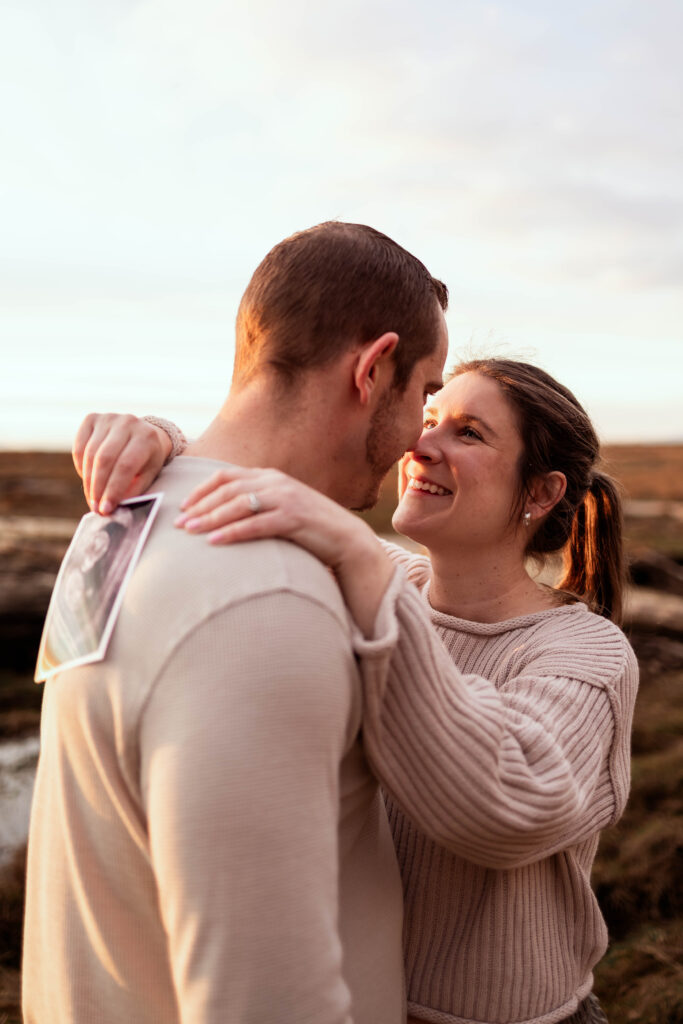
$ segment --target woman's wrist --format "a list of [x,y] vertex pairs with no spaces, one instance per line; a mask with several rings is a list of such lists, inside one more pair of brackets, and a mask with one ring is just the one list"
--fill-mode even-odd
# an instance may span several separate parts
[[168,464],[171,460],[184,451],[188,443],[183,433],[177,425],[170,420],[152,415],[147,415],[141,418],[154,427],[164,452],[164,465]]
[[393,564],[381,547],[375,534],[368,526],[366,535],[354,533],[345,549],[343,556],[333,568],[346,603],[353,618],[364,636],[368,637],[372,635],[379,607],[395,571]]

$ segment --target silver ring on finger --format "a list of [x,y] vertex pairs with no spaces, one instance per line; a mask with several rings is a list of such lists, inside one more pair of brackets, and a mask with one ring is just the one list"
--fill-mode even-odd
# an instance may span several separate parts
[[256,514],[262,511],[263,506],[258,496],[253,492],[249,492],[247,495],[249,509],[252,514]]

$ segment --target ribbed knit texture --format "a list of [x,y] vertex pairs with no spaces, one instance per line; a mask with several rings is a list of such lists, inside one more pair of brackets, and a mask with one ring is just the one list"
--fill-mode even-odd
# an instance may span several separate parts
[[592,987],[592,969],[607,947],[606,929],[589,882],[600,829],[616,821],[624,809],[629,785],[629,738],[637,684],[636,658],[620,630],[579,603],[494,624],[473,623],[430,610],[427,598],[429,561],[391,548],[392,557],[401,564],[379,611],[374,640],[357,640],[365,688],[364,737],[370,760],[384,786],[404,886],[405,916],[404,936],[409,1012],[418,1019],[449,1024],[508,1024],[513,1021],[552,1024],[569,1016]]

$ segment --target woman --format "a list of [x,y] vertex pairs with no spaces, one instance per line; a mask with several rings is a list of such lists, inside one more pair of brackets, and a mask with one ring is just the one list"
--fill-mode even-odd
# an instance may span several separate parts
[[[428,405],[421,441],[402,460],[395,528],[426,547],[429,558],[378,544],[364,569],[350,577],[345,565],[367,525],[329,500],[274,471],[233,468],[220,473],[190,497],[177,524],[219,543],[269,535],[285,536],[309,548],[333,568],[366,640],[359,640],[365,697],[364,740],[369,758],[384,787],[405,893],[405,954],[410,1020],[499,1024],[604,1021],[592,992],[592,969],[606,949],[606,929],[588,882],[601,828],[616,822],[626,802],[629,776],[629,736],[637,683],[637,664],[626,639],[610,619],[618,619],[621,606],[622,565],[619,499],[611,481],[596,468],[600,448],[591,423],[574,396],[540,369],[508,360],[477,360],[458,366],[452,379]],[[528,561],[564,551],[564,576],[556,588],[544,585],[528,572]]]

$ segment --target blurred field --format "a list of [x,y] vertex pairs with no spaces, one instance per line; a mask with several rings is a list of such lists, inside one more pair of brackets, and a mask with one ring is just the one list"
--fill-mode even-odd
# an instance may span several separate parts
[[626,498],[671,501],[683,501],[683,445],[606,445],[603,449],[604,468],[622,483]]
[[[610,930],[610,949],[596,971],[596,988],[613,1024],[683,1024],[683,628],[676,619],[666,629],[630,627],[630,636],[641,665],[641,687],[636,711],[633,742],[633,788],[626,813],[619,825],[603,834],[592,881]],[[0,453],[0,645],[0,740],[36,732],[42,691],[31,681],[41,610],[73,523],[87,509],[69,455],[33,453]],[[631,557],[648,548],[683,562],[683,446],[613,446],[605,450],[609,471],[621,481],[628,502],[627,535]],[[18,1024],[20,938],[24,879],[24,849],[0,869],[0,1024]],[[387,532],[395,502],[395,478],[386,483],[377,508],[365,516],[379,532]],[[17,595],[26,593],[21,587],[33,587],[22,610],[17,613]]]
[[[0,515],[32,515],[62,517],[79,516],[87,510],[80,485],[69,453],[15,452],[0,452]],[[683,502],[683,445],[611,445],[603,449],[605,467],[623,486],[625,499],[667,502]],[[397,476],[395,468],[384,482],[377,507],[367,515],[381,530],[386,527],[396,502]]]

